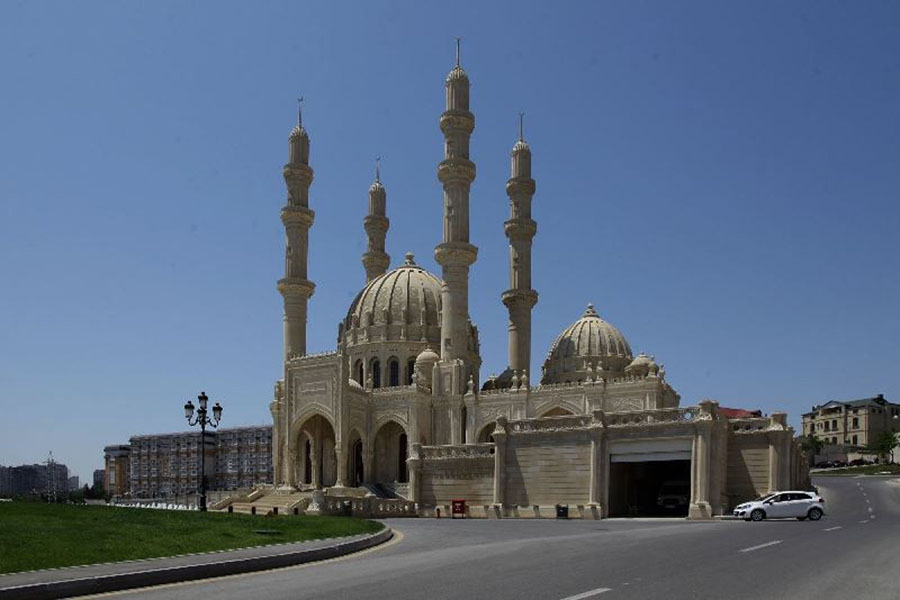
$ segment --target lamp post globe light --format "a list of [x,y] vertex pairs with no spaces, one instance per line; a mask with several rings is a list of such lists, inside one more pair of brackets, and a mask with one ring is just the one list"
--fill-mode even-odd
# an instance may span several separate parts
[[184,405],[185,417],[187,419],[189,426],[194,426],[199,425],[201,429],[200,456],[199,496],[198,507],[200,511],[206,511],[206,486],[205,463],[205,433],[207,424],[213,428],[217,427],[221,418],[223,409],[217,401],[212,408],[212,417],[208,416],[208,398],[204,391],[198,395],[198,408],[194,417],[195,407],[190,400]]

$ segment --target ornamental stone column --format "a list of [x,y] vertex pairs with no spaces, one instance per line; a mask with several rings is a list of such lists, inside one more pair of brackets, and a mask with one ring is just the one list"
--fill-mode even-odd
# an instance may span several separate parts
[[507,426],[507,419],[501,416],[496,421],[495,429],[492,434],[495,442],[494,469],[493,507],[497,516],[502,518],[503,514],[505,501],[506,457],[508,437]]
[[421,493],[420,489],[421,485],[421,478],[420,473],[422,465],[421,456],[421,443],[415,442],[410,445],[410,455],[407,459],[407,463],[409,478],[409,500],[417,504],[420,502]]
[[345,483],[349,480],[347,467],[348,457],[344,445],[336,442],[334,451],[337,463],[335,487],[345,487]]
[[700,401],[700,414],[695,425],[695,433],[692,448],[692,496],[689,511],[689,519],[707,519],[712,517],[709,499],[710,481],[710,472],[712,468],[711,453],[712,429],[715,416],[716,403],[709,400]]
[[607,468],[605,464],[606,453],[605,416],[602,410],[593,411],[593,422],[590,429],[591,442],[589,507],[595,511],[596,518],[600,519],[607,516],[607,508],[604,502],[605,491],[604,486]]

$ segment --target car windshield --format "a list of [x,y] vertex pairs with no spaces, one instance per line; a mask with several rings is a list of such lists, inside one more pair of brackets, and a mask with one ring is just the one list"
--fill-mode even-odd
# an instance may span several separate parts
[[766,494],[755,499],[754,501],[759,502],[765,501],[767,499],[771,498],[775,496],[775,494]]

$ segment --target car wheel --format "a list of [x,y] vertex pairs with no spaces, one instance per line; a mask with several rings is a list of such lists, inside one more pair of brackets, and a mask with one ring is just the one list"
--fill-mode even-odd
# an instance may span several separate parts
[[765,517],[765,512],[760,509],[756,509],[751,512],[750,517],[752,521],[757,522],[762,521]]
[[808,513],[808,518],[813,521],[819,521],[823,515],[823,511],[815,506],[814,508],[810,509]]

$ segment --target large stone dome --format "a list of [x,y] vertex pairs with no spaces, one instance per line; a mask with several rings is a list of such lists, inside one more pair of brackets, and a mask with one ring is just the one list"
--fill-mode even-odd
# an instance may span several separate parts
[[601,369],[605,377],[618,377],[623,375],[625,367],[631,363],[633,358],[629,344],[621,332],[612,325],[601,318],[590,303],[580,319],[564,330],[553,343],[544,362],[541,383],[546,384],[583,381]]
[[412,254],[407,254],[404,264],[371,280],[356,297],[350,307],[344,321],[341,334],[347,347],[365,343],[395,340],[406,340],[414,342],[427,342],[439,348],[440,337],[441,280],[415,263]]

